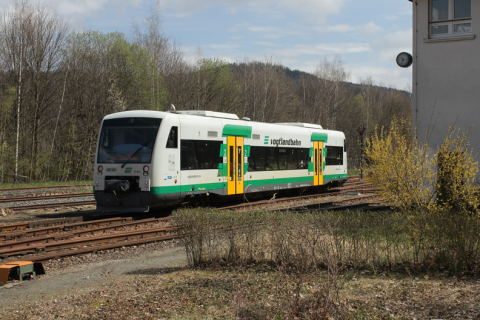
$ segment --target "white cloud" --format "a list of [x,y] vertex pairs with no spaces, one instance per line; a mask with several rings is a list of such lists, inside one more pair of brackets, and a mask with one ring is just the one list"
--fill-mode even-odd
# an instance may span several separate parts
[[241,23],[243,24],[238,24],[228,30],[231,32],[242,32],[246,30],[253,32],[257,34],[256,36],[267,39],[277,39],[283,37],[285,32],[280,28],[276,27],[253,26],[248,23]]
[[345,24],[330,25],[322,26],[317,27],[316,30],[321,33],[339,32],[340,33],[354,33],[360,35],[371,35],[381,32],[382,28],[378,26],[373,22],[366,23],[368,24],[356,26]]
[[396,56],[403,51],[412,52],[412,30],[411,28],[404,31],[399,31],[385,35],[385,36],[379,39],[374,39],[371,43],[371,50],[378,53],[381,61],[395,61]]
[[283,37],[284,35],[281,33],[277,33],[279,34],[268,34],[261,36],[262,38],[267,39],[278,39]]
[[[121,10],[125,10],[129,7],[136,7],[141,5],[148,0],[78,0],[37,0],[30,3],[34,5],[38,3],[38,4],[57,8],[58,12],[65,15],[78,14],[84,14],[86,15],[106,9],[118,11]],[[0,8],[5,9],[13,4],[11,0],[0,0]]]
[[411,16],[412,15],[412,11],[411,8],[408,10],[406,10],[398,12],[399,15],[407,15]]
[[342,6],[345,0],[294,0],[296,1],[288,0],[281,0],[279,1],[274,1],[274,3],[282,7],[295,11],[301,12],[307,14],[310,20],[315,20],[319,23],[323,23],[327,15],[334,14],[339,14]]
[[256,41],[254,42],[253,43],[253,44],[262,46],[273,47],[280,47],[283,45],[276,43],[264,41]]
[[321,26],[317,28],[317,32],[318,31],[322,33],[333,32],[338,32],[343,33],[350,32],[356,29],[354,28],[356,27],[345,24],[336,24],[338,25],[325,26]]
[[398,16],[394,14],[384,14],[386,15],[381,15],[380,17],[386,20],[390,20],[389,21],[398,19]]
[[247,27],[247,29],[253,32],[274,32],[282,31],[279,28],[275,27],[263,27],[249,26],[251,27]]
[[213,44],[205,45],[204,47],[217,51],[228,50],[241,47],[239,45],[235,43],[229,43],[227,44]]
[[87,29],[88,25],[84,15],[76,13],[74,13],[67,17],[66,16],[66,20],[70,26],[72,31],[78,32],[82,32],[82,31]]
[[366,52],[370,50],[370,46],[366,43],[332,43],[328,44],[306,44],[296,45],[278,50],[273,51],[273,54],[280,57],[286,56],[287,57],[297,57],[303,55],[312,55],[323,56],[332,54],[336,54],[357,53]]
[[[90,18],[95,18],[101,15],[103,19],[100,22],[104,25],[120,25],[125,24],[126,17],[132,9],[141,7],[142,5],[146,6],[154,4],[151,0],[32,0],[29,4],[44,6],[54,8],[58,13],[62,15],[69,24],[72,30],[79,31],[90,28],[86,20]],[[13,5],[11,0],[0,0],[0,10],[6,10]]]
[[358,34],[365,35],[372,35],[382,31],[382,28],[376,25],[372,22],[370,22],[364,25],[356,27],[356,31]]
[[402,90],[411,85],[412,79],[412,68],[404,69],[392,64],[392,67],[367,66],[359,65],[346,65],[345,69],[351,73],[351,81],[355,83],[360,83],[361,79],[365,79],[370,76],[376,85],[382,85]]
[[67,15],[75,14],[90,14],[90,13],[102,10],[108,1],[106,0],[101,0],[93,1],[95,0],[77,1],[68,0],[66,1],[58,1],[48,0],[42,2],[49,5],[55,5],[60,13]]
[[236,12],[235,8],[243,7],[247,10],[254,10],[257,12],[270,11],[274,8],[280,8],[287,9],[292,12],[296,12],[306,14],[309,19],[321,23],[325,22],[326,16],[330,14],[339,14],[342,6],[345,0],[298,0],[294,1],[290,0],[205,0],[200,1],[196,0],[160,0],[160,3],[163,8],[168,8],[175,11],[175,15],[181,17],[188,16],[196,12],[203,11],[212,6],[219,5],[225,5],[230,6],[229,12]]

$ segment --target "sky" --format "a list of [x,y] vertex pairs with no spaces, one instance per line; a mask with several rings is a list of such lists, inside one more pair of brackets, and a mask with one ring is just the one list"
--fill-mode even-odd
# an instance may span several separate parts
[[[331,61],[336,54],[343,59],[345,70],[350,73],[349,81],[358,83],[370,77],[375,84],[411,91],[412,67],[405,69],[397,66],[395,58],[400,51],[412,52],[412,3],[406,0],[194,0],[31,0],[31,2],[53,7],[67,19],[72,30],[81,31],[85,29],[98,30],[106,33],[118,31],[131,37],[133,22],[140,23],[149,16],[153,7],[159,3],[164,34],[178,45],[189,60],[193,61],[200,54],[206,58],[216,58],[229,62],[272,60],[286,67],[312,73],[324,59]],[[2,12],[12,6],[13,1],[0,0],[0,8]]]

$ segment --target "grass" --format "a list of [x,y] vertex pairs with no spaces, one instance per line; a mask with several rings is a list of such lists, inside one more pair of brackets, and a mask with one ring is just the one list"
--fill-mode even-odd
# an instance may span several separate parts
[[93,181],[87,180],[89,181],[51,181],[43,182],[21,183],[8,183],[0,184],[0,189],[5,188],[16,188],[33,187],[54,186],[62,186],[66,185],[70,186],[79,185],[86,185],[84,184],[91,185]]
[[159,270],[151,274],[125,277],[110,285],[99,290],[67,296],[50,301],[40,301],[24,307],[20,302],[17,308],[1,313],[2,319],[134,319],[317,319],[376,319],[451,318],[465,319],[477,317],[480,313],[480,298],[478,294],[478,282],[473,277],[457,281],[443,274],[424,274],[411,277],[407,274],[386,272],[375,275],[364,271],[348,270],[340,274],[338,299],[333,298],[334,304],[325,304],[325,297],[329,295],[326,285],[327,271],[304,275],[301,279],[295,274],[285,273],[263,264],[244,268],[223,267],[212,265],[201,269]]
[[356,169],[347,169],[347,177],[356,176],[360,174],[360,171]]

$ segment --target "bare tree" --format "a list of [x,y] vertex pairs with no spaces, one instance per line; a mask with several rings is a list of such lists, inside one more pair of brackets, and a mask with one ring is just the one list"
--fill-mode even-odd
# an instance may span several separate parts
[[[142,25],[134,23],[133,28],[135,42],[142,47],[147,49],[153,59],[151,82],[152,99],[153,109],[160,110],[168,103],[172,103],[177,102],[170,99],[162,105],[159,97],[163,92],[163,86],[167,84],[167,88],[172,89],[181,83],[176,81],[170,82],[168,80],[176,79],[178,75],[185,74],[186,66],[183,55],[176,43],[171,41],[163,32],[162,27],[161,13],[160,6],[160,2],[157,0],[156,4],[150,8],[151,15],[146,19]],[[166,81],[159,81],[162,76]]]
[[27,43],[26,39],[28,26],[34,12],[33,11],[26,0],[18,0],[14,2],[14,8],[5,12],[1,23],[0,42],[0,50],[2,67],[5,72],[9,72],[13,71],[16,76],[16,81],[17,93],[16,97],[17,111],[16,116],[17,120],[16,133],[15,162],[15,168],[14,181],[17,182],[18,178],[19,141],[20,137],[20,116],[22,97],[22,79],[27,48]]
[[361,88],[361,94],[362,94],[365,105],[366,123],[366,129],[365,136],[368,137],[370,128],[370,122],[371,114],[374,102],[375,90],[375,86],[371,76],[369,76],[365,79],[360,80]]
[[345,88],[345,83],[348,79],[349,75],[344,69],[343,62],[340,56],[336,55],[331,63],[325,58],[317,68],[314,74],[319,79],[320,85],[319,92],[322,103],[322,110],[320,110],[319,114],[322,119],[317,119],[320,124],[323,118],[323,125],[328,128],[335,129],[337,125],[337,117],[340,110],[346,102],[347,97],[341,93]]
[[17,123],[16,129],[17,133],[15,153],[15,181],[19,180],[19,164],[20,137],[27,138],[21,127],[22,107],[25,111],[25,116],[29,116],[29,123],[32,127],[29,179],[33,178],[31,174],[36,174],[36,166],[38,158],[39,132],[41,122],[45,128],[48,121],[41,121],[42,117],[51,106],[52,101],[56,99],[55,73],[62,58],[61,51],[62,42],[68,32],[68,28],[62,17],[49,7],[33,6],[26,0],[16,0],[13,8],[5,12],[1,24],[0,47],[0,57],[4,72],[13,72],[16,76],[17,95],[16,99],[17,111],[16,117]]
[[30,9],[34,11],[27,25],[27,46],[26,67],[31,78],[32,88],[32,98],[33,104],[32,117],[33,131],[32,129],[31,166],[31,174],[37,175],[37,170],[39,150],[39,130],[41,130],[41,122],[45,126],[49,121],[42,120],[45,114],[48,114],[57,98],[56,94],[61,87],[57,85],[57,72],[63,58],[62,51],[65,38],[68,32],[68,26],[60,15],[51,8],[37,6]]

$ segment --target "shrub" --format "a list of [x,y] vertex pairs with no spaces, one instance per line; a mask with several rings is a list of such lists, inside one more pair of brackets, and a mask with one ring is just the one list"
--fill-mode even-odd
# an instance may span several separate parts
[[376,186],[379,194],[384,201],[406,212],[408,226],[406,233],[414,248],[416,263],[431,259],[437,261],[448,262],[456,267],[470,265],[474,262],[478,253],[480,223],[478,214],[479,196],[479,186],[475,178],[478,171],[478,162],[474,162],[474,157],[468,143],[468,132],[462,132],[451,127],[437,150],[430,148],[427,141],[423,142],[404,133],[405,121],[393,119],[389,129],[380,129],[367,141],[366,156],[369,160],[366,179]]

